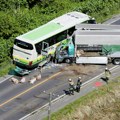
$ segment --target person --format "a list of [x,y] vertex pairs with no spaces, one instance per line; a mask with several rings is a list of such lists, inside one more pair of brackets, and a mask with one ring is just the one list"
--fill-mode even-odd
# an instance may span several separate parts
[[74,95],[74,82],[71,78],[67,81],[69,81],[69,88],[70,96],[71,94]]
[[109,69],[106,67],[105,70],[105,79],[107,83],[108,83],[108,82],[110,78],[111,73]]
[[78,78],[76,86],[76,91],[79,92],[80,92],[80,90],[82,83],[81,77],[78,77]]

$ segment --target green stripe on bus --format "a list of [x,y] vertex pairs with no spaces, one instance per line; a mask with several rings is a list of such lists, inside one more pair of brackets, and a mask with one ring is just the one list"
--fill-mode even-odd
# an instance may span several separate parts
[[46,26],[40,27],[39,28],[32,31],[28,33],[23,35],[22,37],[29,40],[35,40],[41,37],[54,31],[64,26],[62,26],[62,25],[54,23],[47,23],[49,24],[44,25]]

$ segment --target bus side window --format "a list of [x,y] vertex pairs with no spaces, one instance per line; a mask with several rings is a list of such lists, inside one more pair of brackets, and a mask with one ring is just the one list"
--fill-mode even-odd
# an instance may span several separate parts
[[65,32],[62,32],[58,34],[55,36],[56,40],[56,44],[57,42],[61,42],[61,41],[67,38],[67,31],[63,31]]
[[35,47],[38,54],[41,54],[42,47],[42,43],[41,42],[36,44],[35,43]]
[[48,47],[47,43],[44,43],[44,48],[42,49],[46,49]]
[[71,36],[75,30],[75,26],[73,27],[68,30],[68,35]]
[[55,37],[54,36],[48,39],[50,40],[46,42],[48,42],[50,46],[54,45],[56,42],[55,41]]

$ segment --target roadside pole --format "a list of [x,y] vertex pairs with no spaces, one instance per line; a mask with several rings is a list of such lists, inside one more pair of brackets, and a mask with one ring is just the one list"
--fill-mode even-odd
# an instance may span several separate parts
[[47,93],[46,91],[42,91],[46,94],[49,95],[49,99],[48,108],[48,120],[51,120],[51,107],[52,97],[55,96],[60,96],[58,95],[57,95],[52,92]]
[[52,97],[52,93],[50,91],[49,96],[49,102],[48,115],[48,120],[50,120],[51,114],[51,103]]

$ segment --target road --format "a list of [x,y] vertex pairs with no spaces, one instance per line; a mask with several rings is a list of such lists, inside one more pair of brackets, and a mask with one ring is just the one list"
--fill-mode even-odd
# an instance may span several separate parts
[[[95,68],[97,69],[89,70],[87,73],[76,73],[76,71],[70,71],[66,65],[56,66],[51,66],[52,64],[51,65],[50,63],[51,68],[47,67],[42,72],[42,79],[34,84],[32,86],[31,84],[27,82],[23,84],[14,84],[8,80],[0,84],[0,120],[17,120],[22,117],[36,109],[48,103],[49,96],[42,91],[46,91],[47,93],[52,92],[56,95],[53,98],[54,100],[57,96],[58,95],[62,95],[68,86],[68,81],[67,81],[69,77],[72,77],[75,81],[76,83],[77,78],[79,75],[83,77],[81,78],[84,78],[84,82],[92,78],[103,71],[105,67],[104,65],[98,66],[93,66],[92,68],[96,67]],[[111,24],[113,24],[120,23],[120,20],[117,19],[118,20]],[[32,74],[37,71],[31,71],[33,72]],[[112,65],[109,65],[109,67],[112,67]],[[84,67],[87,69],[87,68],[85,65]],[[89,66],[87,67],[90,69]]]
[[[33,85],[32,85],[27,82],[23,84],[18,84],[16,85],[10,82],[11,81],[6,81],[1,84],[0,85],[0,90],[2,91],[0,94],[0,119],[3,120],[16,120],[21,117],[24,116],[30,112],[31,112],[37,108],[42,106],[48,102],[49,97],[48,95],[43,93],[43,91],[50,92],[54,92],[54,94],[59,95],[65,94],[64,93],[63,89],[64,91],[68,86],[68,80],[69,76],[72,76],[72,78],[77,80],[78,75],[75,74],[75,72],[69,71],[68,70],[64,71],[63,68],[64,66],[60,67],[53,67],[50,69],[46,69],[46,70],[42,72],[42,80],[37,82]],[[87,73],[87,75],[81,74],[84,78],[84,81],[86,81],[91,78],[95,76],[97,74],[101,73],[105,66],[99,66],[99,70],[98,67],[91,75],[91,72]],[[53,100],[54,99],[58,96],[54,96]]]
[[[106,84],[107,83],[100,78],[103,78],[104,76],[104,72],[100,74],[93,78],[88,81],[84,82],[81,87],[80,93],[75,92],[74,95],[75,96],[64,95],[59,97],[59,99],[52,101],[51,109],[51,113],[53,113],[61,109],[67,105],[73,102],[83,96],[84,96],[94,90],[101,86]],[[21,120],[44,120],[42,119],[48,116],[48,106],[50,105],[45,104],[47,105],[45,105],[42,107],[32,112],[20,119]],[[114,80],[114,82],[118,82],[116,78],[119,77],[120,77],[120,66],[115,66],[110,69],[110,70],[112,74],[111,76],[111,80],[109,81]]]

